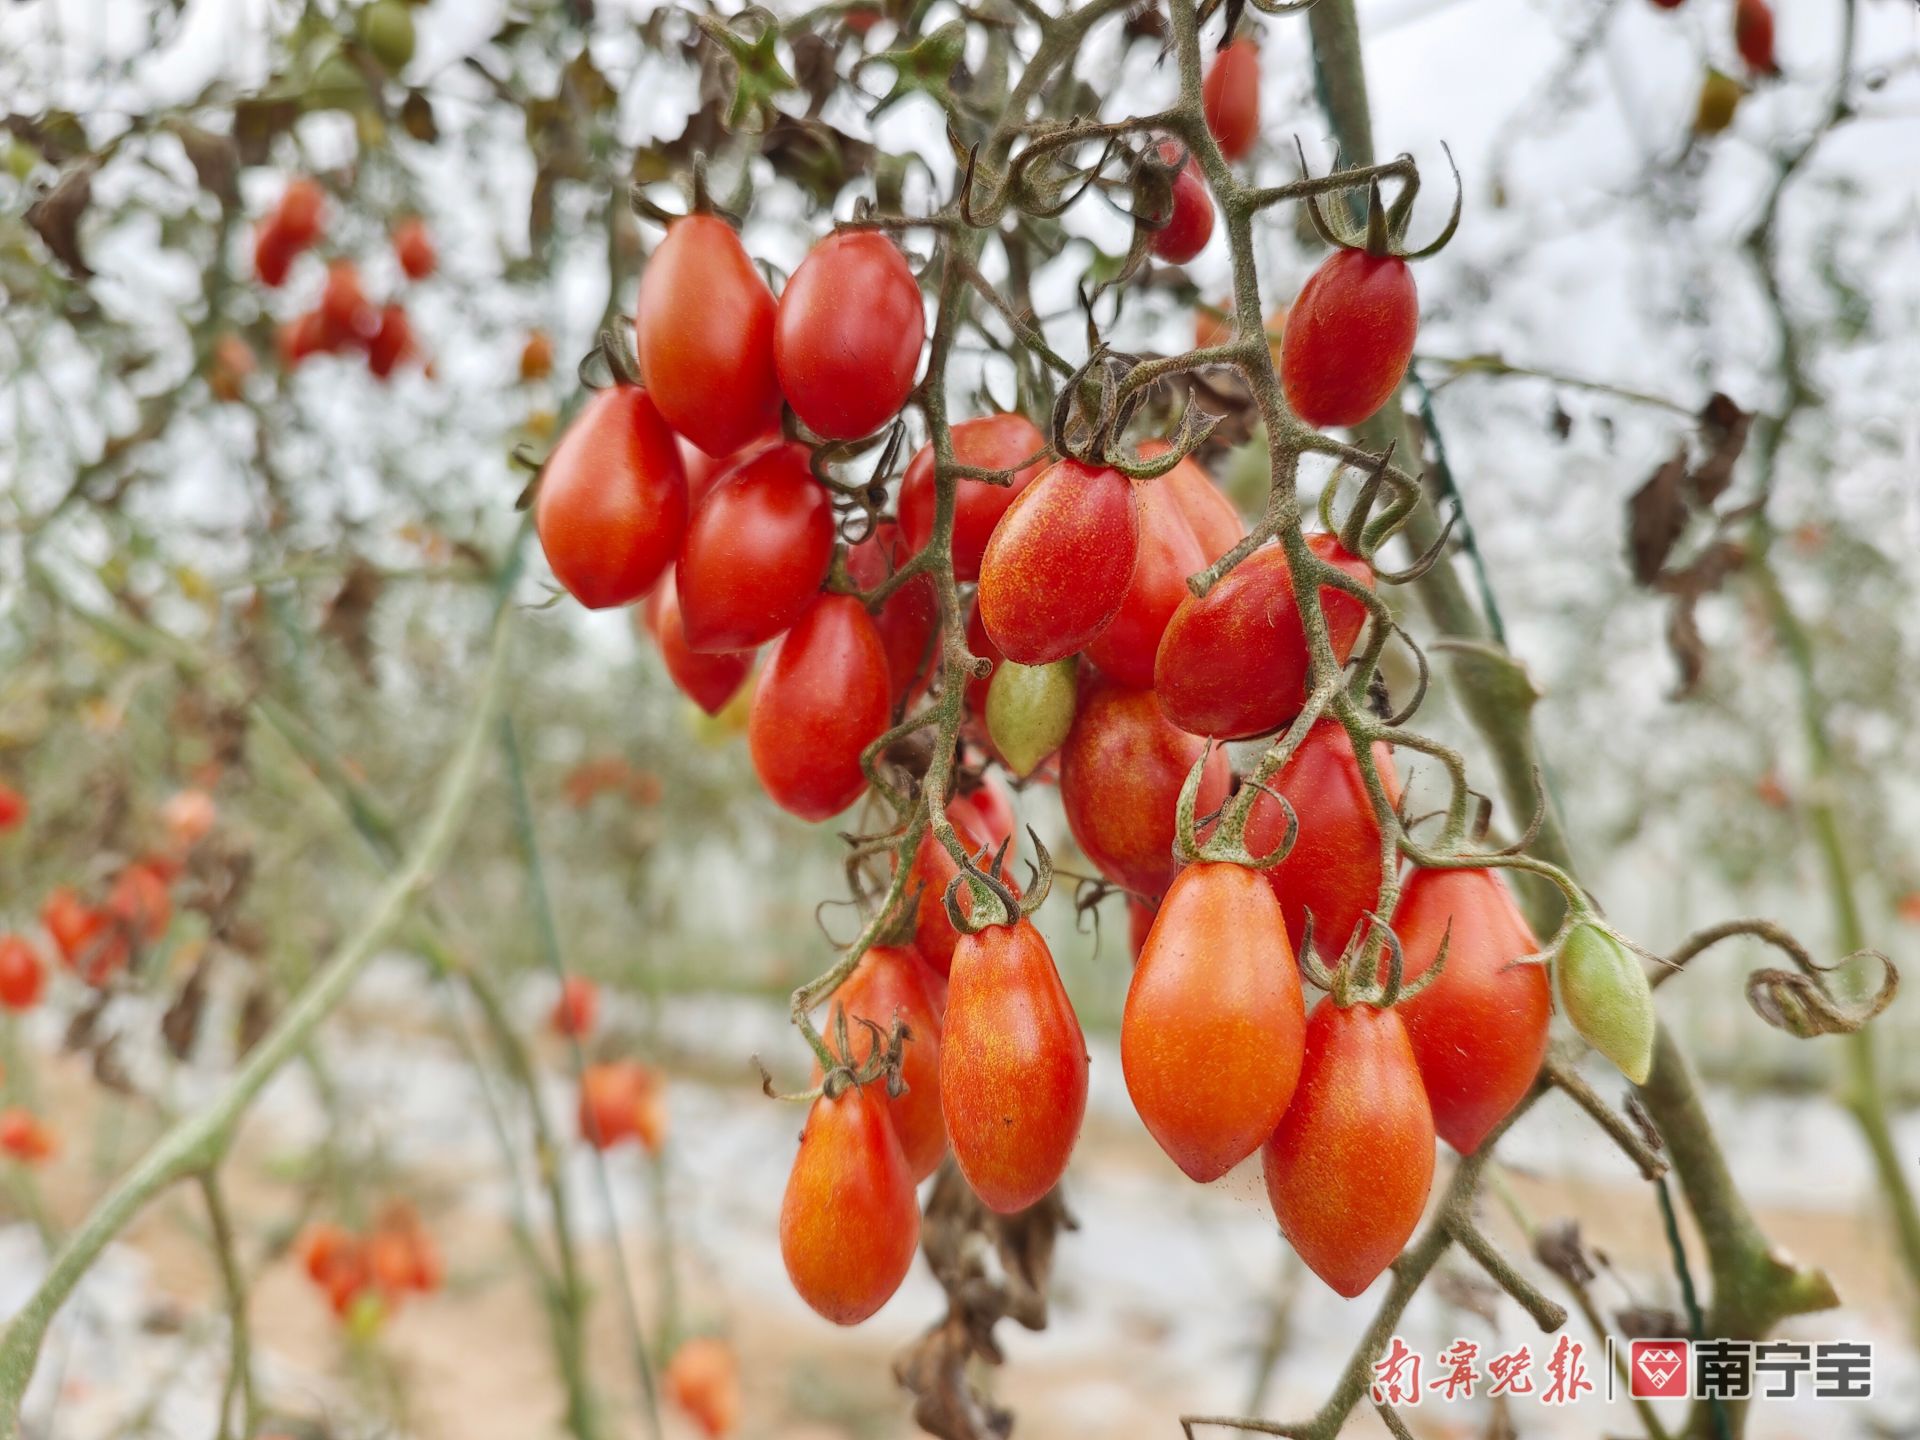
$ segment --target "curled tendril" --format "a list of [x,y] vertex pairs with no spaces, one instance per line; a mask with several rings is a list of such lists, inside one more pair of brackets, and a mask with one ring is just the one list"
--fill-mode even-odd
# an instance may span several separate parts
[[[1748,978],[1746,992],[1749,1004],[1765,1022],[1799,1038],[1855,1033],[1887,1009],[1898,996],[1900,973],[1889,957],[1874,948],[1857,951],[1830,964],[1822,964],[1785,928],[1765,919],[1735,919],[1696,933],[1667,957],[1661,957],[1650,981],[1656,988],[1700,954],[1730,938],[1745,936],[1759,940],[1786,955],[1794,969],[1759,969]],[[1834,994],[1825,977],[1866,958],[1880,962],[1881,982],[1872,994],[1851,1002]]]
[[[1461,518],[1462,510],[1457,504],[1451,508],[1446,516],[1439,534],[1429,547],[1405,567],[1397,570],[1382,569],[1375,565],[1375,575],[1380,582],[1392,585],[1410,584],[1424,577],[1443,557],[1454,528]],[[1377,550],[1379,542],[1368,536],[1367,543],[1371,549]]]

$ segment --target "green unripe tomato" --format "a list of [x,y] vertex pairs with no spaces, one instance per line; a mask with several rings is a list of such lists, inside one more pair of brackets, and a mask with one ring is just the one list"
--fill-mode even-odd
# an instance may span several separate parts
[[326,55],[315,69],[303,97],[307,108],[315,110],[353,110],[365,104],[367,97],[367,77],[345,53],[337,49]]
[[989,737],[1007,765],[1017,776],[1025,777],[1063,744],[1073,723],[1076,705],[1075,659],[1070,657],[1044,665],[1027,666],[1003,660],[996,668],[989,687],[986,708],[986,720]]
[[1636,1084],[1643,1084],[1651,1071],[1656,1022],[1650,986],[1639,958],[1613,935],[1597,924],[1581,923],[1570,932],[1554,964],[1563,1010],[1578,1033]]
[[416,41],[414,21],[407,5],[400,0],[375,0],[359,14],[359,31],[361,42],[383,67],[393,74],[401,71],[413,57]]

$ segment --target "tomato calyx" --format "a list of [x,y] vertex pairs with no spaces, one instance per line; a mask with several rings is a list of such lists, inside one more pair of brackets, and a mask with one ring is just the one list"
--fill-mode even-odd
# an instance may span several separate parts
[[1126,387],[1128,373],[1145,362],[1139,356],[1117,352],[1100,339],[1085,362],[1062,384],[1049,419],[1049,440],[1052,453],[1095,469],[1110,469],[1135,482],[1157,480],[1191,458],[1206,442],[1223,416],[1209,414],[1191,403],[1184,409],[1178,433],[1150,456],[1127,453],[1113,442],[1125,432],[1147,398],[1148,386]]
[[[950,925],[961,935],[974,934],[993,926],[1012,926],[1034,913],[1049,895],[1053,873],[1050,855],[1034,829],[1027,827],[1037,858],[1028,862],[1029,882],[1021,895],[1004,879],[1003,864],[1011,839],[1003,840],[983,871],[977,861],[988,858],[984,847],[978,857],[966,857],[956,841],[947,847],[959,860],[959,870],[944,892],[943,900]],[[970,910],[962,910],[959,897],[963,886],[969,891]],[[939,824],[935,826],[936,839],[948,843],[939,833]]]
[[[1453,238],[1461,218],[1464,194],[1460,173],[1448,147],[1442,143],[1456,184],[1456,195],[1450,217],[1439,236],[1423,248],[1408,250],[1405,237],[1420,180],[1410,156],[1402,157],[1407,168],[1400,191],[1390,206],[1384,202],[1378,176],[1368,181],[1368,199],[1365,229],[1357,229],[1325,212],[1317,195],[1308,196],[1305,203],[1310,222],[1323,241],[1334,248],[1363,250],[1374,257],[1392,257],[1407,261],[1426,258],[1438,252]],[[1303,174],[1311,175],[1303,151],[1296,137]]]
[[1418,996],[1438,981],[1445,968],[1451,942],[1451,921],[1444,932],[1431,965],[1409,982],[1405,977],[1405,955],[1401,940],[1391,925],[1370,909],[1364,909],[1344,953],[1330,969],[1317,959],[1312,948],[1313,917],[1310,911],[1306,914],[1300,956],[1303,971],[1311,982],[1326,991],[1333,1002],[1343,1007],[1361,1005],[1384,1011]]
[[834,1035],[831,1044],[808,1031],[808,1041],[814,1045],[823,1073],[819,1085],[803,1091],[784,1093],[776,1089],[771,1075],[756,1055],[752,1060],[760,1075],[764,1095],[782,1101],[809,1103],[821,1098],[835,1100],[852,1088],[882,1082],[888,1099],[898,1099],[908,1092],[901,1070],[905,1047],[915,1036],[903,1018],[897,1016],[886,1030],[870,1019],[856,1014],[850,1018],[869,1033],[869,1048],[865,1059],[856,1062],[846,1006],[836,1003],[830,1027]]
[[[1360,488],[1344,518],[1336,518],[1338,492],[1349,467],[1343,464],[1322,490],[1317,507],[1322,527],[1337,537],[1343,550],[1366,561],[1379,583],[1406,585],[1422,578],[1440,561],[1462,512],[1457,504],[1447,513],[1440,536],[1403,569],[1382,569],[1377,562],[1378,551],[1401,530],[1421,503],[1421,492],[1395,484],[1392,462],[1398,442],[1390,442],[1384,451],[1371,459]],[[1393,487],[1393,497],[1375,514],[1383,489]]]

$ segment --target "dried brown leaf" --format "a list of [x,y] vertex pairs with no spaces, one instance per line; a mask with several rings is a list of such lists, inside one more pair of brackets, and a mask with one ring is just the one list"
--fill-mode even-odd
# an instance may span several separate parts
[[79,229],[91,199],[91,180],[96,161],[87,158],[72,167],[28,208],[25,218],[57,260],[77,279],[90,279],[94,273],[87,264],[80,249]]
[[1686,528],[1689,513],[1682,487],[1688,470],[1684,445],[1654,472],[1628,502],[1629,559],[1635,580],[1643,586],[1651,586],[1660,574],[1673,547]]
[[1584,1247],[1578,1222],[1572,1219],[1564,1219],[1542,1226],[1536,1233],[1533,1245],[1534,1255],[1541,1264],[1576,1287],[1583,1287],[1594,1281],[1597,1272]]
[[370,628],[371,616],[386,584],[379,571],[357,556],[349,567],[340,588],[332,599],[320,627],[321,633],[337,641],[347,652],[363,681],[373,683],[373,649]]

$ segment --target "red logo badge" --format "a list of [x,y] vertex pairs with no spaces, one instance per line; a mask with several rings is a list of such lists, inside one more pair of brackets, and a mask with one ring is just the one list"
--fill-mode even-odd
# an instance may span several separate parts
[[1636,1398],[1686,1398],[1690,1395],[1689,1342],[1683,1340],[1654,1339],[1631,1341],[1629,1394]]

